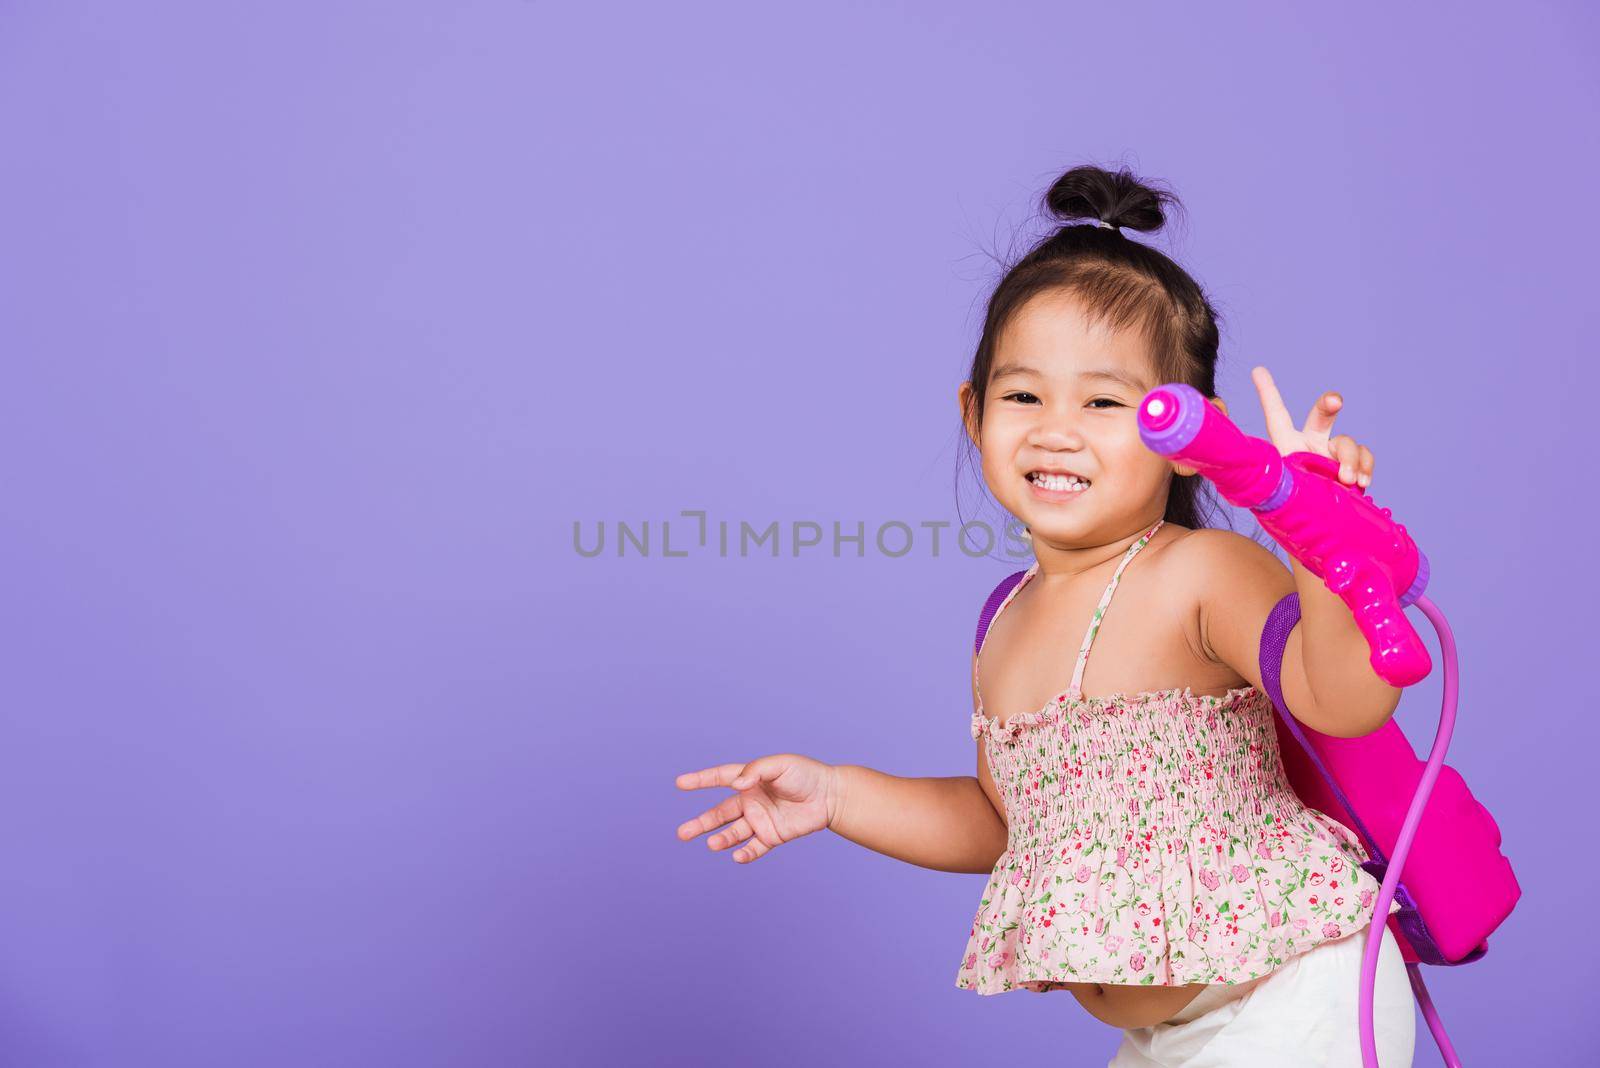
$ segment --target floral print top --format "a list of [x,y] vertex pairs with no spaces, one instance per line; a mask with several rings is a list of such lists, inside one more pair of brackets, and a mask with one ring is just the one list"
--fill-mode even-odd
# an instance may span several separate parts
[[[1122,571],[1161,525],[1160,521],[1127,550],[1092,616],[1069,689],[1038,710],[998,721],[983,712],[981,692],[971,722],[972,737],[982,743],[1009,822],[1007,843],[981,895],[955,985],[986,995],[1024,988],[1042,993],[1072,982],[1155,985],[1230,984],[1264,976],[1294,956],[1367,927],[1381,884],[1358,866],[1369,857],[1356,833],[1302,802],[1289,786],[1278,749],[1272,700],[1255,686],[1232,689],[1223,696],[1196,695],[1188,688],[1083,698],[1079,688],[1088,652]],[[995,620],[1039,569],[1036,561],[997,608]]]

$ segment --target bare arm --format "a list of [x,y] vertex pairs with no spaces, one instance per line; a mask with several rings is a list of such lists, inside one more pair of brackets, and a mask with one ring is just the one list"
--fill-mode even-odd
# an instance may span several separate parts
[[842,837],[880,853],[927,869],[988,874],[1005,848],[1005,831],[977,779],[971,776],[940,778],[902,778],[861,766],[839,765],[841,800],[838,814],[829,826]]
[[1377,674],[1370,663],[1371,649],[1350,608],[1319,578],[1291,557],[1293,575],[1300,598],[1302,639],[1297,648],[1298,655],[1290,662],[1287,657],[1283,671],[1303,677],[1317,708],[1324,711],[1324,725],[1317,729],[1336,737],[1360,737],[1380,729],[1394,713],[1404,693]]
[[1007,828],[980,740],[978,744],[978,775],[940,778],[902,778],[862,766],[846,765],[837,767],[840,801],[829,827],[844,838],[885,855],[933,870],[989,874],[1006,846]]
[[1259,661],[1262,630],[1273,607],[1288,593],[1299,592],[1302,618],[1289,633],[1282,662],[1280,681],[1284,702],[1297,720],[1321,733],[1340,738],[1358,737],[1379,729],[1393,713],[1402,695],[1371,670],[1366,641],[1347,606],[1315,576],[1292,560],[1292,575],[1271,551],[1247,537],[1222,529],[1203,529],[1182,540],[1183,551],[1193,555],[1192,573],[1203,577],[1199,596],[1202,642],[1212,660],[1229,665],[1255,687],[1263,688]]

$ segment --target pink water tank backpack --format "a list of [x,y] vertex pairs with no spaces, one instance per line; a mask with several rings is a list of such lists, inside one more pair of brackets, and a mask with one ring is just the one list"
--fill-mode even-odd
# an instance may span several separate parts
[[[1508,858],[1501,853],[1501,831],[1490,813],[1473,795],[1456,769],[1441,767],[1413,839],[1395,896],[1403,908],[1388,919],[1406,961],[1446,966],[1470,963],[1486,954],[1488,936],[1508,917],[1521,894]],[[1280,686],[1281,663],[1289,632],[1300,618],[1298,593],[1290,593],[1274,607],[1261,636],[1260,667],[1264,685],[1279,714],[1275,723],[1288,780],[1302,801],[1357,831],[1372,859],[1362,866],[1381,882],[1425,765],[1393,717],[1372,734],[1353,738],[1330,737],[1300,724],[1285,707]]]

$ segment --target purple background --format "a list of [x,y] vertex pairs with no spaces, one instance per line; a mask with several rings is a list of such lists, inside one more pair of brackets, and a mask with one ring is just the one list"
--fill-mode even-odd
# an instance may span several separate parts
[[[1220,391],[1251,433],[1264,425],[1247,369],[1266,363],[1299,418],[1327,387],[1347,398],[1338,426],[1376,451],[1375,492],[1417,535],[1460,644],[1464,708],[1451,760],[1498,819],[1525,896],[1481,963],[1427,976],[1458,1046],[1473,1064],[1576,1064],[1592,1055],[1595,712],[1585,645],[1595,590],[1586,552],[1594,323],[1596,22],[1585,4],[1358,6],[1314,13],[1277,5],[592,5],[367,3],[7,4],[0,18],[0,100],[6,149],[0,215],[5,667],[0,678],[0,1060],[19,1065],[779,1064],[1023,1060],[1102,1065],[1118,1037],[1062,995],[979,998],[953,982],[983,877],[918,870],[821,833],[744,867],[673,830],[726,792],[680,793],[678,772],[787,750],[912,776],[972,774],[968,646],[983,596],[1018,563],[918,545],[896,560],[871,544],[879,523],[999,518],[970,468],[956,488],[956,403],[999,254],[1035,231],[1033,200],[1068,165],[1123,162],[1174,187],[1190,216],[1157,241],[1191,268],[1226,316]],[[867,523],[866,554],[661,556],[660,523],[687,508],[733,523]],[[652,555],[580,557],[572,526],[652,521]],[[1406,698],[1400,720],[1424,748],[1439,710],[1439,671]]]

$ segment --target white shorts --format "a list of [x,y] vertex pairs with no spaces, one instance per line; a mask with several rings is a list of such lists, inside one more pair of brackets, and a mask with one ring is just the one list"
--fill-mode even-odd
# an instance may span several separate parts
[[[1359,1028],[1360,972],[1370,927],[1296,956],[1266,976],[1243,983],[1210,985],[1176,1016],[1152,1027],[1128,1029],[1108,1068],[1276,1068],[1286,1065],[1308,1068],[1362,1068]],[[1402,955],[1394,936],[1384,925],[1374,988],[1374,1029],[1380,1068],[1408,1068],[1412,1065],[1416,1032],[1416,1006]]]

